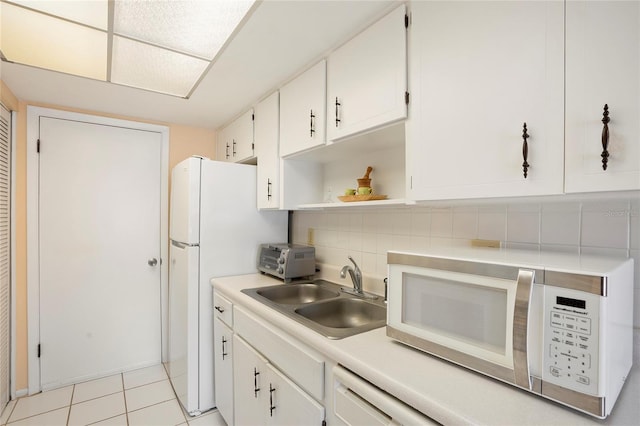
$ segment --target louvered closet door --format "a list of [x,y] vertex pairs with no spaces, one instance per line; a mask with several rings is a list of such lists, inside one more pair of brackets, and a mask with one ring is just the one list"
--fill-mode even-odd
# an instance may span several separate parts
[[11,157],[10,153],[11,127],[10,112],[0,105],[0,410],[4,408],[10,397],[10,280],[10,183],[11,175],[10,171]]

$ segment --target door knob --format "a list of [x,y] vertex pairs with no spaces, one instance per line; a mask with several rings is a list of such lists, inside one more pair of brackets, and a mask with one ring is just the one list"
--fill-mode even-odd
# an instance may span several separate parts
[[158,263],[157,259],[155,258],[153,258],[148,260],[148,265],[153,267],[157,265]]

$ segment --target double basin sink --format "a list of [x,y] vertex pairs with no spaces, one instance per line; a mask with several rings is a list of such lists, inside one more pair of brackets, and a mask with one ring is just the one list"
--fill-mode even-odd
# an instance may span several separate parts
[[242,292],[294,320],[331,339],[339,339],[384,326],[386,322],[386,306],[382,297],[367,294],[366,298],[345,292],[341,286],[327,281],[318,279],[311,282],[302,282],[241,290]]

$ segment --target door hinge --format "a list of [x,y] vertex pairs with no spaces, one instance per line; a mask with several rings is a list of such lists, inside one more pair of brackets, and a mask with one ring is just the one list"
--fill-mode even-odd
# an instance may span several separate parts
[[255,114],[252,114],[252,121],[255,121]]
[[40,139],[38,139],[37,142],[37,153],[40,153]]
[[409,105],[410,99],[410,95],[408,91],[406,91],[405,94],[405,104],[408,105]]
[[404,21],[405,28],[409,29],[408,28],[410,19],[409,20],[409,15],[407,14],[405,14]]
[[251,146],[253,148],[251,148],[253,152],[255,149],[255,145],[253,142]]
[[41,344],[38,344],[37,351],[37,357],[40,358],[41,356]]

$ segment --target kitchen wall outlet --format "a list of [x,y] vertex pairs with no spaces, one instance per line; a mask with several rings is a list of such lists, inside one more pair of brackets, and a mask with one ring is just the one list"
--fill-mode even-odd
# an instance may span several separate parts
[[474,247],[483,247],[496,248],[500,248],[502,243],[498,240],[488,240],[478,239],[474,239],[472,240],[471,241],[471,246]]
[[313,246],[314,244],[314,229],[312,228],[308,228],[307,239],[307,245]]

